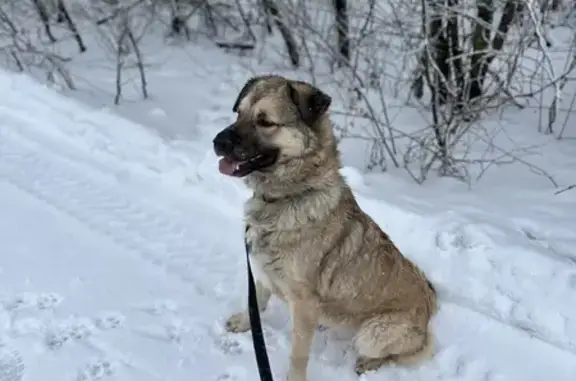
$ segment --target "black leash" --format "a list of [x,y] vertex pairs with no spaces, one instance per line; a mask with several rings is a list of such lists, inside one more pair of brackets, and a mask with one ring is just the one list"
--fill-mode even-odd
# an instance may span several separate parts
[[248,307],[253,343],[257,365],[261,381],[273,381],[272,374],[265,343],[261,322],[256,291],[255,281],[254,280],[249,259],[250,257],[251,248],[247,240],[246,234],[248,230],[248,226],[246,226],[244,239],[246,254],[248,278]]

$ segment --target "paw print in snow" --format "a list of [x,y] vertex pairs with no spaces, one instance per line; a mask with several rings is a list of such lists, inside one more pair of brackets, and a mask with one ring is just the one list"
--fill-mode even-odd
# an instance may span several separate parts
[[94,381],[99,380],[107,376],[112,376],[116,371],[116,364],[110,361],[106,360],[98,360],[88,365],[80,371],[75,381]]
[[120,327],[123,325],[125,318],[122,314],[118,313],[108,313],[95,319],[95,324],[98,328],[102,330],[106,330]]
[[54,293],[23,293],[16,296],[12,299],[4,302],[4,308],[8,310],[13,311],[25,309],[30,308],[35,308],[38,310],[43,310],[52,308],[61,303],[63,299],[62,297]]
[[94,326],[88,320],[77,320],[76,319],[68,321],[62,323],[58,326],[51,329],[47,334],[45,339],[46,345],[52,349],[56,349],[62,346],[63,344],[71,339],[82,340],[92,335],[94,331]]
[[77,340],[81,340],[86,338],[92,335],[93,331],[93,327],[80,323],[76,324],[74,324],[69,328],[69,332],[71,337]]
[[60,296],[56,294],[52,293],[42,293],[37,296],[36,304],[38,309],[41,310],[48,309],[54,307],[59,304],[60,304],[63,298]]
[[455,251],[462,252],[473,248],[479,246],[480,242],[479,241],[480,237],[478,237],[473,234],[474,230],[472,226],[461,223],[453,226],[448,226],[445,230],[436,232],[435,237],[435,243],[438,248],[443,251]]
[[242,353],[242,349],[240,345],[236,340],[225,337],[221,337],[218,343],[217,343],[221,350],[225,353],[234,355]]
[[71,338],[69,337],[71,336],[56,332],[51,332],[46,335],[45,340],[46,345],[51,349],[55,349],[59,348],[66,342]]
[[461,227],[453,231],[453,236],[450,244],[454,248],[458,250],[463,250],[470,249],[474,247],[474,243],[467,229]]

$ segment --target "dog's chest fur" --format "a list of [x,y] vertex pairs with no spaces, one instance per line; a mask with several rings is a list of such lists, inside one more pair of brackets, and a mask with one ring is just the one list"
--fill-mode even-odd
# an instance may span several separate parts
[[266,206],[259,200],[252,200],[247,203],[246,218],[247,229],[246,234],[246,239],[250,249],[250,263],[254,277],[268,288],[281,299],[285,299],[288,295],[296,293],[298,280],[306,277],[307,269],[305,265],[306,259],[302,254],[306,241],[305,234],[299,229],[292,225],[295,221],[287,217],[285,212]]
[[247,224],[246,238],[250,249],[250,263],[253,274],[255,278],[280,297],[289,291],[284,281],[291,278],[293,274],[287,274],[286,257],[278,250],[270,239],[274,232],[270,231]]
[[337,185],[325,189],[292,197],[284,200],[266,201],[260,197],[253,197],[246,202],[245,209],[245,219],[247,226],[246,236],[247,242],[251,248],[251,264],[255,277],[264,284],[275,294],[282,299],[293,297],[301,297],[303,293],[313,292],[317,276],[319,261],[323,247],[323,228],[329,216],[339,205],[341,188]]

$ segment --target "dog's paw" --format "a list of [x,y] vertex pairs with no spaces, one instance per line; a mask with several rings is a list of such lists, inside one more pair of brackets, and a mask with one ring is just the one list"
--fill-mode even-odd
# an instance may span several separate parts
[[376,370],[385,364],[388,360],[381,358],[371,358],[360,356],[356,361],[355,370],[358,376],[368,372]]
[[228,319],[226,323],[225,328],[227,332],[238,333],[247,332],[251,329],[249,318],[246,313],[242,312],[241,313],[237,313],[233,315]]

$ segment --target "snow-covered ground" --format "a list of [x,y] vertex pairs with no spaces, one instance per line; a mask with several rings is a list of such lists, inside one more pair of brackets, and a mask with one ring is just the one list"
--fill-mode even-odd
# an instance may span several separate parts
[[[245,301],[246,280],[242,239],[242,203],[249,194],[240,182],[220,176],[211,145],[212,136],[232,120],[231,106],[245,76],[223,53],[208,54],[203,47],[167,50],[149,70],[152,100],[123,102],[117,111],[103,105],[110,104],[112,81],[109,68],[97,65],[88,57],[78,61],[81,91],[72,99],[23,76],[0,71],[0,239],[0,381],[61,381],[97,380],[110,381],[249,381],[258,379],[249,333],[232,335],[223,331],[223,321]],[[357,195],[360,205],[392,236],[404,253],[424,269],[441,293],[441,310],[434,320],[438,344],[434,359],[416,369],[384,368],[361,377],[369,381],[447,380],[472,381],[574,381],[576,377],[576,190],[556,195],[550,184],[515,167],[492,169],[491,177],[471,191],[451,179],[433,180],[420,187],[396,173],[366,175],[348,164],[343,171]],[[309,368],[309,381],[355,381],[354,355],[343,332],[318,331]],[[285,307],[276,300],[262,318],[275,380],[284,380],[289,350],[289,318]],[[576,143],[550,141],[542,165],[566,182],[576,182]],[[534,123],[531,115],[519,113],[509,116],[517,125]]]

